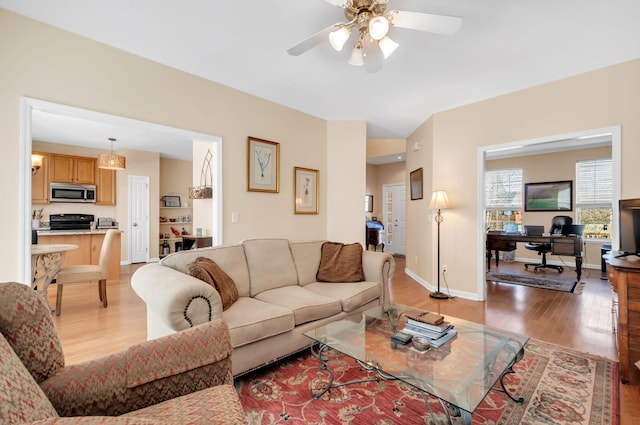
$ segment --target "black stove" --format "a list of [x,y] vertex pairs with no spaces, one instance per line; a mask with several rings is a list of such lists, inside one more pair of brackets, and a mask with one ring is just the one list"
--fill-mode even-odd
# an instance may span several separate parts
[[49,224],[50,230],[88,230],[91,228],[91,224],[94,220],[94,215],[88,214],[51,214],[49,217]]

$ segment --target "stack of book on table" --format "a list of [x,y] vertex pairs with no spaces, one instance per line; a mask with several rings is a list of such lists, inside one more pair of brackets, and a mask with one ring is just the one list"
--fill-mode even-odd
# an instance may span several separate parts
[[430,346],[434,348],[438,348],[451,339],[458,333],[450,322],[444,320],[444,317],[430,312],[422,312],[414,313],[410,312],[406,314],[407,318],[407,322],[401,332],[411,335],[429,339]]

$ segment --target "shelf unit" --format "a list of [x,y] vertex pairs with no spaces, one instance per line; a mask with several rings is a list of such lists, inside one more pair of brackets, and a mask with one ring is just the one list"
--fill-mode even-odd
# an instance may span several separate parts
[[[174,227],[179,231],[184,227],[188,234],[192,236],[192,220],[186,221],[178,221],[178,217],[187,215],[192,218],[192,207],[183,206],[177,207],[166,207],[160,206],[160,215],[166,217],[167,221],[160,221],[159,224],[160,233],[163,237],[167,232],[170,236],[169,238],[161,237],[159,239],[159,244],[160,248],[159,253],[159,257],[162,258],[166,256],[162,254],[162,246],[165,241],[169,244],[169,253],[175,252],[175,242],[182,242],[182,237],[177,237],[165,226]],[[170,221],[168,220],[173,218],[177,221]],[[173,211],[181,211],[175,214]]]

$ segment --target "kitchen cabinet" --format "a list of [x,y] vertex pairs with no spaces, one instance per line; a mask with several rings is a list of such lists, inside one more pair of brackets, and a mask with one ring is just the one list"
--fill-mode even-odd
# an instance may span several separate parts
[[[80,248],[72,250],[66,252],[65,259],[62,266],[86,264],[93,264],[97,265],[99,261],[101,247],[105,236],[104,231],[88,232],[76,232],[70,231],[67,233],[60,230],[55,233],[39,232],[38,239],[38,244],[76,244]],[[108,280],[113,280],[120,279],[121,236],[118,232],[114,241],[109,262],[109,267]]]
[[49,204],[49,155],[41,152],[33,152],[33,154],[41,155],[43,157],[41,166],[37,173],[32,175],[32,205],[38,205]]
[[96,205],[116,205],[116,174],[115,170],[96,168]]
[[53,182],[81,184],[96,184],[96,158],[81,157],[65,155],[54,154],[50,156],[50,181]]

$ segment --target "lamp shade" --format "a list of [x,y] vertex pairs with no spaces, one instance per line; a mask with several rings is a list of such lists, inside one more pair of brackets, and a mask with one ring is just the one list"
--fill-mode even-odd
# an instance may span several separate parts
[[126,170],[126,158],[121,155],[113,153],[113,143],[117,140],[114,138],[108,138],[111,144],[111,148],[110,153],[103,153],[98,155],[97,162],[98,168],[102,169],[119,170]]
[[387,36],[383,37],[378,43],[379,47],[383,54],[383,57],[386,59],[393,54],[398,47],[398,43],[397,43],[392,40]]
[[449,208],[449,201],[447,195],[445,191],[434,191],[429,205],[427,209],[445,209]]
[[43,155],[33,154],[31,156],[31,162],[32,168],[38,169],[42,166],[43,160]]
[[348,62],[350,65],[355,66],[361,66],[364,64],[362,47],[360,43],[357,43],[354,47],[352,51],[351,56]]
[[330,33],[329,36],[330,43],[336,51],[341,51],[344,45],[348,39],[351,33],[347,27],[342,26],[337,30]]
[[103,153],[99,155],[97,160],[98,168],[105,169],[118,170],[122,170],[126,169],[126,159],[124,156],[112,153]]
[[369,33],[374,40],[380,40],[387,35],[389,28],[389,22],[387,18],[381,15],[373,18],[369,21]]

